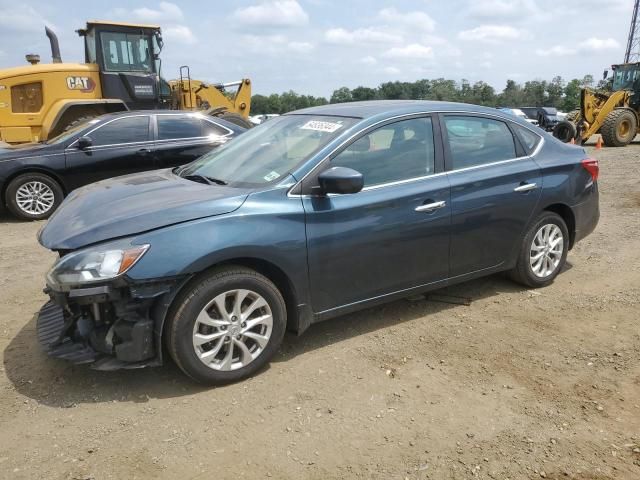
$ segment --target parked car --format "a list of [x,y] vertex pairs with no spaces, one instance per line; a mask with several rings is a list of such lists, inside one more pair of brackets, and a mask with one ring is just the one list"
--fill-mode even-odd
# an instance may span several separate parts
[[537,120],[529,118],[521,109],[515,108],[502,107],[498,107],[498,110],[511,114],[524,120],[531,124],[536,126],[539,124]]
[[190,113],[157,110],[153,111],[130,111],[105,115],[80,124],[44,143],[0,147],[0,191],[2,202],[12,214],[21,219],[36,220],[48,218],[55,210],[68,192],[83,185],[107,178],[134,172],[184,165],[243,132],[244,128],[223,120],[198,113]]
[[559,123],[560,119],[556,108],[550,107],[521,107],[520,110],[526,114],[527,118],[538,121],[539,127],[549,132],[553,131],[554,127]]
[[599,218],[598,163],[578,147],[564,144],[526,122],[493,109],[463,104],[419,101],[383,101],[328,105],[297,111],[268,121],[185,167],[124,176],[84,187],[72,193],[40,232],[39,243],[61,255],[45,277],[50,301],[40,311],[38,323],[39,340],[50,355],[107,369],[158,365],[163,362],[163,345],[180,368],[193,379],[209,384],[246,378],[268,362],[279,347],[286,329],[302,333],[313,323],[384,302],[506,270],[526,287],[543,287],[551,283],[564,266],[568,251],[595,228]]

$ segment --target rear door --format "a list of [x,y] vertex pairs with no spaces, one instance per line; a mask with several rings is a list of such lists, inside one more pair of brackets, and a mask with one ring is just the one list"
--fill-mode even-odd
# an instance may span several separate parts
[[[448,274],[450,212],[448,178],[442,171],[441,145],[436,122],[429,116],[391,122],[376,128],[355,140],[318,170],[339,166],[352,168],[363,174],[365,185],[361,192],[347,195],[303,196],[303,205],[305,210],[308,248],[308,262],[314,312],[324,312],[418,286],[445,280]],[[312,191],[316,179],[311,178],[302,186],[307,191]]]
[[153,153],[153,142],[150,126],[150,116],[142,114],[118,118],[103,124],[88,132],[85,136],[89,137],[92,143],[90,147],[80,150],[76,140],[65,150],[67,174],[70,189],[107,178],[157,168]]
[[505,263],[519,245],[525,228],[529,222],[541,194],[542,178],[540,169],[534,160],[526,154],[521,142],[516,139],[508,122],[479,115],[443,114],[441,118],[445,148],[445,159],[451,190],[452,223],[451,232],[451,277],[458,276],[499,266]]
[[206,119],[199,115],[183,114],[156,114],[156,129],[157,135],[155,148],[160,168],[170,168],[186,164],[192,161],[226,142],[232,135],[232,131],[212,120]]

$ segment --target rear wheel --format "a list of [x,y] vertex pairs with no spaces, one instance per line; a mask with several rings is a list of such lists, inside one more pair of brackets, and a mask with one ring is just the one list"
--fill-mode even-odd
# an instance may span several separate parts
[[523,239],[515,268],[510,272],[512,279],[524,285],[534,288],[547,286],[552,282],[562,269],[565,263],[569,245],[569,233],[565,222],[558,214],[551,212],[543,212],[529,228]]
[[286,328],[286,309],[284,299],[274,284],[265,277],[250,269],[242,267],[227,267],[213,272],[190,286],[176,301],[174,312],[170,317],[166,329],[166,343],[171,356],[183,372],[200,383],[217,384],[235,381],[248,377],[268,362],[281,343]]
[[248,129],[253,127],[253,124],[247,119],[241,115],[237,113],[231,112],[225,112],[221,114],[220,113],[219,118],[234,124]]
[[624,109],[616,109],[609,113],[605,119],[600,129],[600,132],[604,141],[605,145],[615,147],[620,147],[628,145],[635,138],[637,131],[637,123],[635,115],[631,111]]
[[62,189],[57,181],[45,174],[37,173],[26,173],[19,176],[12,180],[8,186],[5,193],[6,203],[9,210],[13,215],[21,219],[28,220],[40,220],[48,218],[55,210],[63,200],[64,194]]

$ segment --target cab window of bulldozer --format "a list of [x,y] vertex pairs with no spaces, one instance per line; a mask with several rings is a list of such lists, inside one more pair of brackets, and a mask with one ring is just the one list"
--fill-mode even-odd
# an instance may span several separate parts
[[149,40],[146,35],[142,35],[108,32],[102,32],[100,35],[102,47],[102,53],[105,71],[135,71],[152,72],[152,64]]
[[623,90],[633,90],[636,84],[636,81],[640,80],[640,67],[636,67],[634,68],[618,68],[615,73],[613,88],[614,91]]

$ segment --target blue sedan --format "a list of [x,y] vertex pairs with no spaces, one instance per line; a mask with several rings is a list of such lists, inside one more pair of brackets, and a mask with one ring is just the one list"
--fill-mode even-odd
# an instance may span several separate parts
[[129,368],[162,364],[163,344],[177,365],[195,381],[214,384],[246,378],[268,362],[277,350],[287,329],[300,333],[314,323],[384,302],[503,271],[526,287],[545,287],[562,271],[569,250],[596,227],[599,218],[598,165],[582,148],[562,143],[523,120],[497,110],[462,104],[418,101],[381,101],[330,105],[297,111],[272,119],[186,166],[119,177],[84,187],[71,193],[40,233],[40,243],[61,255],[45,277],[50,300],[41,310],[38,321],[39,340],[50,355],[102,369]]

